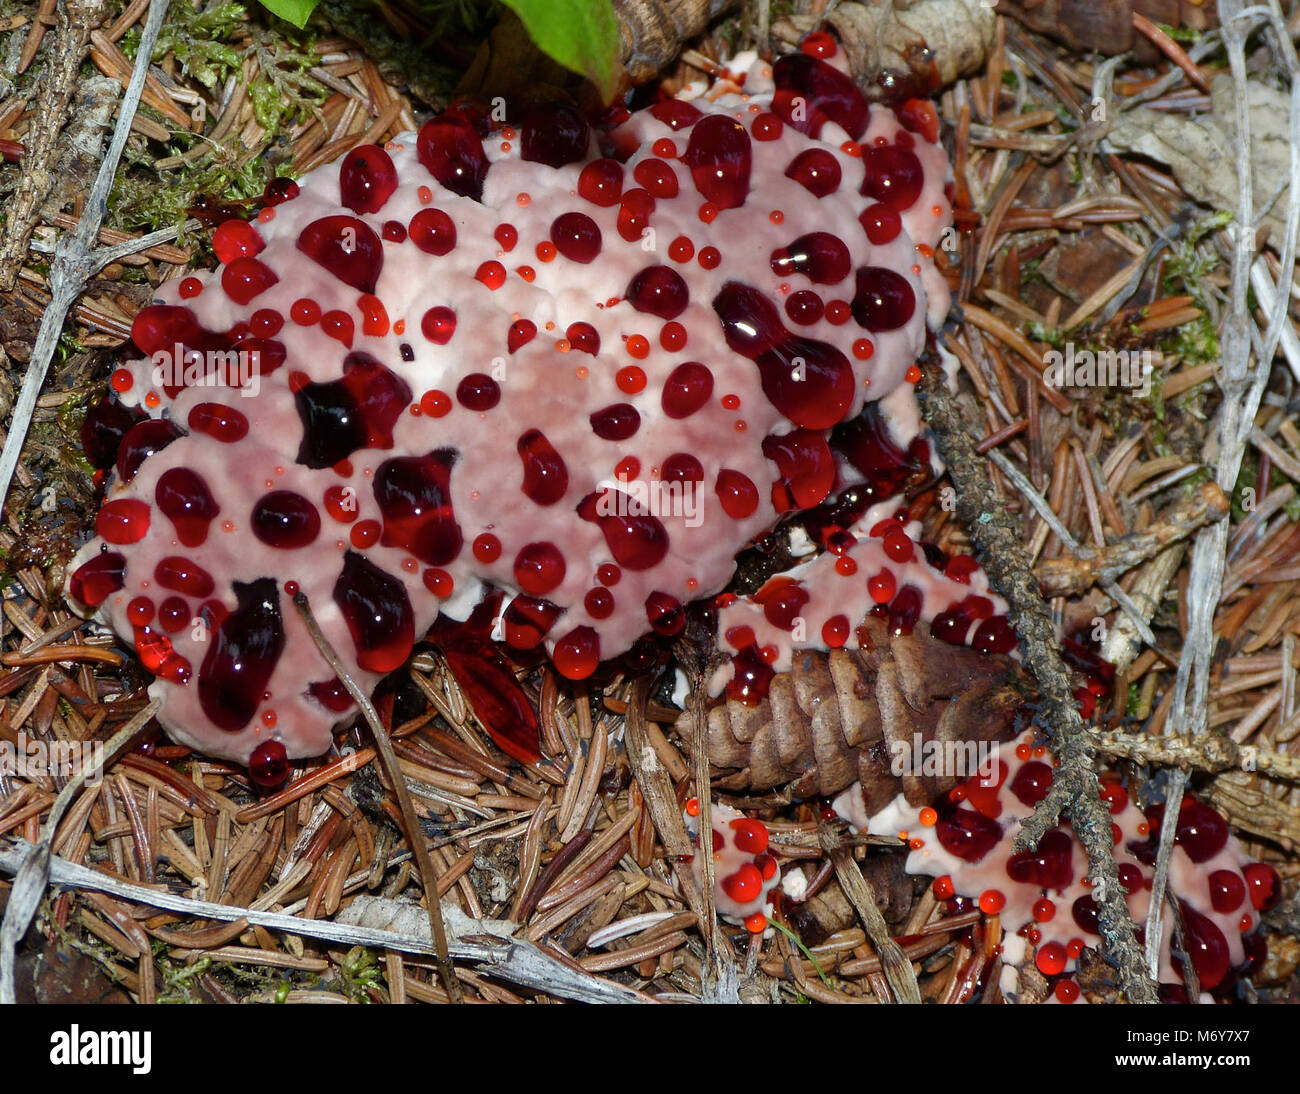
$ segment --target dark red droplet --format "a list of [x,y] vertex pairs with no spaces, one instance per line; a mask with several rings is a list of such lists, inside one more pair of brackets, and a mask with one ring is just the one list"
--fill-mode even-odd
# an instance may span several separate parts
[[891,206],[901,212],[911,207],[920,196],[924,182],[924,171],[919,159],[912,150],[892,145],[865,148],[863,155],[865,175],[861,193]]
[[593,261],[601,253],[602,237],[600,229],[592,218],[581,212],[570,211],[561,214],[551,223],[550,238],[559,254],[572,261],[585,264]]
[[343,713],[355,706],[355,701],[340,680],[333,678],[327,681],[314,682],[308,687],[308,692],[328,710],[334,713]]
[[375,471],[373,491],[383,518],[382,545],[403,548],[420,561],[431,566],[444,566],[457,559],[463,544],[463,535],[454,513],[451,499],[450,476],[455,460],[455,451],[443,448],[422,456],[400,457],[384,461]]
[[655,199],[645,188],[636,188],[627,191],[622,195],[616,225],[621,238],[628,242],[636,242],[642,238],[642,234],[649,225],[649,221],[655,207]]
[[487,373],[469,373],[461,379],[457,386],[456,395],[458,401],[470,411],[485,412],[493,408],[500,402],[501,392],[499,384]]
[[501,621],[505,641],[512,649],[531,650],[539,647],[561,614],[561,608],[547,600],[518,594],[502,612]]
[[603,157],[585,165],[580,173],[577,188],[579,196],[598,207],[611,207],[619,202],[622,193],[623,177],[623,167],[618,161]]
[[633,172],[635,181],[656,198],[667,199],[675,198],[679,192],[679,183],[676,173],[669,164],[659,158],[648,158],[637,164]]
[[676,132],[692,126],[703,116],[699,109],[687,101],[681,99],[671,98],[653,104],[649,109],[650,114]]
[[422,252],[440,257],[449,253],[455,248],[457,241],[457,233],[454,221],[445,211],[437,208],[424,208],[415,213],[409,223],[408,231],[412,243]]
[[248,767],[250,779],[263,790],[274,790],[283,785],[289,776],[291,769],[284,744],[277,740],[267,740],[258,745],[250,757]]
[[1179,907],[1183,923],[1183,940],[1187,954],[1191,961],[1201,987],[1208,990],[1218,986],[1227,974],[1231,964],[1229,944],[1223,934],[1213,921],[1196,911],[1185,901],[1179,900]]
[[712,396],[714,385],[713,374],[707,366],[697,361],[690,361],[676,366],[665,380],[661,398],[661,406],[667,417],[674,419],[686,418],[704,406]]
[[803,274],[816,284],[835,285],[849,275],[851,262],[848,248],[838,237],[826,232],[813,232],[799,237],[786,246],[773,251],[770,258],[771,270],[779,277],[788,277],[796,273]]
[[420,162],[443,187],[456,194],[480,201],[489,164],[480,139],[472,124],[463,118],[449,112],[438,116],[425,123],[419,132],[417,140],[417,156]]
[[1282,896],[1281,881],[1277,871],[1270,864],[1255,862],[1243,866],[1243,872],[1248,888],[1252,907],[1258,911],[1267,911],[1276,905]]
[[563,580],[567,569],[563,554],[553,542],[546,541],[526,544],[517,554],[513,564],[513,573],[519,588],[529,595],[541,597],[553,591]]
[[345,156],[340,167],[339,179],[341,204],[357,213],[377,213],[397,188],[398,178],[396,169],[387,151],[378,145],[368,144],[355,147]]
[[1053,770],[1048,764],[1035,760],[1030,760],[1021,765],[1010,785],[1010,790],[1022,804],[1031,807],[1035,806],[1046,797],[1053,781]]
[[566,103],[550,102],[531,107],[520,122],[520,155],[523,160],[542,163],[554,169],[585,159],[590,138],[590,127],[580,112]]
[[213,252],[221,263],[228,264],[242,257],[254,257],[265,248],[265,242],[255,227],[244,220],[234,219],[223,222],[215,231],[212,242]]
[[212,595],[215,589],[215,583],[210,573],[193,561],[183,556],[166,556],[157,563],[154,570],[154,578],[160,586],[196,598],[204,598]]
[[374,293],[384,262],[382,240],[368,225],[353,216],[335,215],[315,220],[304,228],[297,241],[297,248],[342,282],[365,293]]
[[856,275],[856,290],[851,306],[853,316],[859,325],[874,333],[897,329],[905,325],[915,313],[915,294],[910,283],[900,274],[889,268],[874,266],[859,268]]
[[414,644],[414,617],[406,589],[400,581],[376,566],[357,552],[349,550],[345,555],[343,569],[333,589],[333,599],[343,615],[354,645],[358,665],[369,672],[388,673],[401,666],[409,656]]
[[626,569],[638,571],[651,569],[664,559],[668,551],[669,539],[667,531],[657,517],[643,511],[633,498],[616,489],[607,489],[584,499],[578,508],[579,515],[598,524],[616,563]]
[[412,399],[410,388],[405,381],[365,352],[356,350],[345,357],[342,377],[337,381],[307,382],[294,392],[295,405],[303,425],[303,438],[296,458],[298,462],[315,469],[331,467],[363,448],[387,449],[393,447],[392,429]]
[[165,447],[184,434],[170,419],[147,419],[134,425],[127,431],[117,452],[116,467],[119,476],[124,483],[132,481],[144,460]]
[[835,461],[823,433],[819,431],[796,429],[786,434],[768,436],[762,443],[763,455],[777,464],[779,479],[773,484],[772,501],[778,512],[807,509],[819,504],[827,498],[834,486],[836,475]]
[[740,471],[725,468],[720,470],[715,485],[715,491],[725,513],[733,519],[740,520],[748,518],[757,510],[760,498],[757,487],[749,477]]
[[172,467],[158,479],[155,489],[155,500],[161,512],[172,521],[178,540],[186,547],[197,547],[206,541],[211,521],[218,515],[219,508],[202,476],[186,467]]
[[626,440],[636,433],[640,425],[640,414],[633,405],[626,403],[618,403],[603,408],[591,414],[589,418],[593,432],[603,440],[616,441]]
[[193,405],[187,416],[187,423],[192,430],[204,434],[224,443],[234,443],[243,439],[249,432],[249,423],[247,417],[240,411],[215,402],[204,402]]
[[276,176],[267,183],[263,193],[263,204],[269,207],[274,207],[294,199],[299,196],[299,187],[296,181],[285,176]]
[[936,837],[945,850],[966,862],[976,863],[982,860],[1001,839],[1002,831],[998,823],[971,809],[960,808],[947,820],[939,820],[936,825]]
[[842,172],[838,159],[827,149],[807,149],[796,156],[786,169],[785,175],[803,186],[818,197],[823,197],[835,192],[841,184]]
[[902,228],[902,222],[898,210],[891,205],[883,203],[877,203],[869,206],[859,214],[859,220],[870,242],[877,246],[888,244],[898,237]]
[[665,265],[654,265],[641,270],[631,279],[624,293],[625,298],[637,311],[654,315],[665,320],[675,320],[685,309],[689,302],[689,291],[683,277],[675,270]]
[[752,142],[746,128],[730,116],[710,113],[693,126],[687,148],[681,159],[690,169],[696,189],[703,198],[723,210],[742,206],[748,196],[752,158]]
[[263,495],[253,506],[250,517],[250,528],[258,539],[271,547],[288,550],[307,546],[318,537],[321,526],[319,512],[311,501],[299,494],[286,490],[276,490]]
[[1223,914],[1234,912],[1241,906],[1246,897],[1246,883],[1242,876],[1233,870],[1222,869],[1211,872],[1207,880],[1211,905],[1216,912]]
[[664,637],[674,637],[683,630],[685,623],[685,613],[680,602],[669,594],[654,590],[646,599],[645,606],[647,620],[653,632]]
[[554,504],[562,498],[567,490],[569,478],[564,460],[541,431],[534,429],[523,433],[517,441],[517,450],[523,466],[522,492],[538,505],[546,506]]
[[113,466],[125,437],[132,428],[142,420],[141,412],[134,408],[129,408],[113,399],[105,398],[90,406],[80,429],[80,437],[82,448],[87,460],[93,468],[104,471]]
[[800,132],[816,137],[827,120],[837,123],[853,140],[858,140],[866,130],[869,119],[869,109],[866,100],[851,77],[821,60],[802,53],[794,53],[781,58],[773,65],[773,77],[776,88],[772,110],[785,122]]
[[109,596],[123,587],[124,583],[126,561],[121,553],[104,551],[89,559],[74,571],[69,581],[69,593],[75,600],[89,607],[98,607]]
[[909,583],[904,585],[889,604],[888,611],[888,623],[891,633],[901,636],[911,634],[920,616],[923,605],[923,594],[917,586]]
[[600,659],[600,643],[598,634],[593,628],[584,625],[575,628],[557,641],[552,653],[552,660],[557,670],[568,679],[579,680],[589,677],[598,667]]
[[1074,874],[1072,861],[1073,845],[1070,835],[1061,829],[1055,828],[1045,833],[1039,841],[1037,848],[1014,854],[1008,859],[1006,870],[1008,877],[1018,882],[1036,885],[1047,890],[1064,889],[1073,880]]
[[213,631],[207,653],[200,668],[197,686],[199,702],[208,720],[221,729],[232,732],[242,730],[253,718],[284,648],[285,638],[279,606],[279,590],[274,578],[262,578],[248,583],[235,582],[232,586],[239,605]]
[[1188,797],[1183,800],[1180,810],[1175,838],[1177,842],[1195,863],[1202,863],[1213,857],[1226,845],[1228,834],[1226,821],[1216,810],[1194,798]]
[[600,344],[599,334],[591,324],[580,321],[569,325],[565,335],[573,350],[587,353],[593,356],[599,354]]

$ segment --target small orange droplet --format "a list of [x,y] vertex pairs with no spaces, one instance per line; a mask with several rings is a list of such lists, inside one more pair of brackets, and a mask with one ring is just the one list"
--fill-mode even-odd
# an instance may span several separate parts
[[161,402],[160,396],[155,391],[151,391],[146,394],[144,402],[151,408],[159,406]]
[[784,214],[782,210],[777,209],[770,212],[769,217],[770,221],[774,224],[781,224],[784,219]]
[[428,186],[422,185],[417,188],[417,199],[423,204],[429,204],[433,199],[432,191]]
[[516,201],[519,206],[524,207],[528,206],[531,202],[531,195],[527,192],[521,192],[516,196]]
[[685,804],[685,812],[690,816],[698,816],[700,811],[700,803],[698,797],[694,797],[687,800]]
[[260,210],[258,214],[258,218],[259,222],[266,223],[274,219],[275,215],[275,210],[271,207],[267,207]]
[[929,806],[922,808],[919,814],[919,820],[922,825],[926,827],[932,827],[937,823],[938,815],[936,810]]
[[767,926],[767,921],[766,916],[762,913],[756,913],[744,919],[744,927],[752,934],[760,934],[764,932]]
[[589,373],[587,366],[579,366],[575,371],[577,378],[584,380],[588,377]]

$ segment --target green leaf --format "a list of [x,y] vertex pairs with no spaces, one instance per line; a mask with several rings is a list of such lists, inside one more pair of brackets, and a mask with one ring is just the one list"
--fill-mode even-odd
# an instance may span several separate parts
[[542,51],[558,63],[590,80],[598,89],[606,103],[612,99],[617,89],[621,68],[621,46],[618,25],[611,0],[503,0],[520,18],[533,41]]
[[299,28],[303,28],[319,0],[261,0],[263,6],[276,15],[290,22]]

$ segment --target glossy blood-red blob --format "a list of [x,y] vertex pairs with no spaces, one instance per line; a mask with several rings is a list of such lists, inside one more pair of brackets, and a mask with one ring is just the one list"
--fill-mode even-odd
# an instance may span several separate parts
[[149,457],[185,434],[169,418],[156,419],[147,419],[132,426],[125,435],[117,451],[116,469],[123,483],[131,483],[142,463]]
[[1030,760],[1020,766],[1010,785],[1010,790],[1023,805],[1031,807],[1035,806],[1046,797],[1053,781],[1053,772],[1049,765],[1040,761]]
[[296,460],[310,468],[331,467],[363,448],[392,448],[392,429],[412,399],[410,387],[404,380],[364,351],[354,351],[345,358],[342,377],[334,381],[306,383],[293,394],[303,428],[303,437]]
[[585,165],[580,173],[577,188],[579,196],[598,207],[610,207],[619,203],[622,193],[624,172],[621,164],[614,159],[602,158]]
[[78,567],[69,580],[69,592],[74,599],[89,607],[98,607],[110,595],[123,587],[126,563],[123,555],[117,552],[103,551]]
[[892,145],[864,149],[865,176],[861,193],[888,204],[900,212],[910,208],[920,196],[924,183],[924,170],[919,159],[912,150]]
[[785,172],[786,177],[790,178],[802,185],[817,197],[824,197],[836,191],[841,183],[843,173],[838,160],[829,150],[814,148],[799,153],[790,163]]
[[249,424],[247,417],[240,411],[215,402],[204,402],[193,405],[187,416],[187,423],[192,430],[204,434],[224,443],[236,443],[248,434]]
[[417,156],[420,162],[443,187],[452,192],[481,202],[484,182],[489,169],[489,164],[480,139],[472,124],[462,117],[447,112],[427,121],[419,132],[417,139]]
[[428,566],[446,566],[457,558],[463,545],[463,535],[453,511],[450,486],[450,474],[456,458],[454,450],[443,448],[422,456],[400,457],[384,461],[375,471],[373,491],[383,518],[382,545],[402,548]]
[[318,537],[321,526],[320,515],[314,504],[302,495],[286,490],[277,490],[265,494],[254,504],[250,516],[250,528],[259,540],[274,548],[290,550],[307,546]]
[[539,506],[553,505],[562,498],[567,490],[569,479],[567,467],[562,457],[540,430],[533,429],[526,432],[518,439],[516,447],[523,466],[522,492]]
[[355,551],[349,550],[345,555],[342,571],[333,589],[333,599],[343,615],[354,645],[358,665],[369,672],[388,673],[401,666],[410,655],[415,640],[413,611],[405,588],[401,582]]
[[397,171],[387,151],[378,145],[368,144],[355,147],[345,157],[339,169],[340,203],[358,213],[377,213],[397,188],[398,180]]
[[1039,841],[1037,848],[1012,855],[1007,862],[1006,871],[1009,877],[1018,882],[1036,885],[1049,890],[1065,889],[1074,877],[1072,861],[1073,844],[1070,835],[1061,829],[1055,828],[1045,833]]
[[206,541],[211,521],[218,515],[219,508],[202,476],[187,467],[173,467],[161,475],[155,487],[155,500],[161,512],[172,521],[178,540],[186,547],[197,547]]
[[165,556],[155,565],[154,578],[160,586],[196,598],[209,597],[215,590],[215,581],[209,572],[185,556]]
[[773,273],[782,278],[798,273],[803,275],[816,284],[833,285],[847,277],[851,268],[850,252],[843,241],[830,233],[818,231],[798,237],[789,244],[772,252],[770,262]]
[[998,823],[970,809],[959,808],[949,820],[939,820],[936,825],[936,837],[945,850],[966,862],[976,863],[982,860],[1000,840],[1002,832]]
[[542,163],[554,169],[585,159],[590,138],[590,128],[584,117],[573,107],[564,103],[550,102],[535,106],[527,111],[520,124],[520,152],[522,160]]
[[624,297],[637,311],[654,315],[665,320],[675,320],[685,309],[689,302],[689,291],[685,281],[677,271],[668,266],[652,265],[635,274],[625,290]]
[[712,372],[706,365],[692,360],[676,366],[665,380],[661,396],[661,406],[666,416],[672,419],[683,419],[695,413],[709,401],[713,393],[714,381]]
[[364,222],[352,216],[335,215],[318,219],[307,225],[300,234],[296,245],[298,249],[342,282],[364,293],[374,293],[383,267],[383,245],[378,235]]
[[569,211],[555,218],[550,227],[550,238],[559,254],[572,261],[584,264],[592,262],[601,252],[602,236],[600,229],[592,218],[581,212]]
[[894,330],[904,326],[913,316],[916,303],[914,289],[904,276],[886,267],[861,267],[856,273],[856,290],[851,306],[853,316],[859,325],[874,333]]
[[139,409],[129,408],[113,399],[105,398],[90,406],[80,429],[80,436],[83,452],[93,468],[105,471],[113,466],[125,437],[132,427],[143,419]]
[[797,428],[788,434],[768,436],[762,443],[763,455],[776,463],[780,477],[772,488],[773,506],[780,512],[796,509],[807,509],[819,504],[827,498],[834,486],[836,475],[835,460],[822,432]]
[[1223,934],[1213,921],[1196,911],[1185,901],[1180,900],[1179,905],[1184,927],[1183,937],[1186,950],[1196,972],[1200,986],[1204,989],[1213,989],[1224,979],[1231,965],[1229,945]]
[[742,206],[748,196],[752,163],[752,142],[744,126],[730,117],[722,114],[709,114],[694,126],[682,161],[690,169],[695,188],[703,198],[723,210]]
[[457,241],[457,233],[454,221],[445,211],[437,208],[425,208],[416,212],[410,221],[408,228],[410,240],[417,248],[425,253],[440,257],[449,253],[455,248]]
[[627,440],[636,433],[640,425],[640,414],[633,405],[626,403],[618,403],[602,408],[589,416],[593,433],[604,440],[615,441]]
[[279,589],[274,578],[263,578],[247,583],[232,583],[239,606],[214,629],[208,650],[199,671],[197,690],[200,704],[207,718],[219,728],[232,732],[240,731],[252,720],[284,648],[285,638],[279,606]]
[[861,138],[867,127],[870,111],[866,100],[852,78],[825,62],[802,53],[795,53],[781,58],[772,66],[776,90],[772,110],[785,122],[800,132],[816,137],[828,120],[836,123],[854,140]]

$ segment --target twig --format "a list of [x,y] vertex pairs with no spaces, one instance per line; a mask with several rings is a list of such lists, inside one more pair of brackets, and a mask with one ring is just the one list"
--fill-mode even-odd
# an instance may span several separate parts
[[1192,769],[1214,774],[1232,770],[1252,771],[1281,781],[1300,782],[1300,757],[1281,752],[1265,745],[1242,746],[1227,736],[1211,735],[1196,743],[1172,737],[1104,730],[1093,730],[1094,745],[1098,751],[1140,763]]
[[106,210],[106,203],[142,92],[151,58],[170,0],[152,0],[146,23],[143,28],[131,79],[124,95],[110,144],[75,230],[59,239],[49,273],[50,302],[43,314],[37,337],[0,457],[0,505],[7,498],[35,407],[55,352],[67,312],[81,292],[87,280],[106,263],[100,253],[91,253]]
[[1229,512],[1229,502],[1216,483],[1204,483],[1192,496],[1171,507],[1165,515],[1140,533],[1135,533],[1096,551],[1089,557],[1071,557],[1043,560],[1034,568],[1044,597],[1081,595],[1097,582],[1111,582],[1135,567],[1153,558],[1171,545],[1186,538],[1211,521],[1223,519]]
[[1119,986],[1132,1003],[1156,1002],[1155,981],[1146,975],[1114,861],[1111,818],[1100,798],[1093,768],[1094,752],[1074,698],[1070,675],[1061,657],[1052,620],[1023,550],[1021,536],[1004,504],[996,496],[941,369],[929,364],[917,389],[923,414],[935,435],[938,448],[957,489],[957,515],[969,529],[993,587],[1008,600],[1010,616],[1023,643],[1025,661],[1035,677],[1041,695],[1042,715],[1060,763],[1053,787],[1020,834],[1017,844],[1034,844],[1065,810],[1090,861],[1090,874],[1097,886],[1100,926],[1107,955],[1117,966]]
[[59,135],[69,115],[68,106],[77,83],[79,71],[88,49],[91,30],[99,25],[107,6],[106,0],[87,0],[81,5],[58,4],[56,10],[60,25],[56,43],[41,79],[35,112],[40,122],[26,141],[22,175],[7,217],[6,230],[0,244],[0,293],[12,291],[43,201],[55,180],[52,168]]
[[425,892],[429,924],[445,986],[453,1002],[463,1002],[462,993],[448,954],[447,939],[437,887],[438,875],[413,806],[402,769],[393,750],[391,741],[368,695],[352,678],[318,625],[305,594],[300,590],[293,594],[293,601],[321,654],[359,706],[370,729],[385,772],[398,803],[408,841],[415,858]]
[[857,913],[881,963],[885,976],[897,1002],[918,1005],[921,999],[915,971],[900,945],[891,935],[870,885],[849,850],[841,841],[832,825],[822,822],[818,829],[819,843],[831,860],[842,889]]
[[[1223,395],[1216,415],[1215,442],[1216,481],[1228,494],[1235,486],[1245,447],[1269,376],[1272,354],[1280,337],[1289,293],[1277,292],[1275,311],[1255,367],[1251,369],[1253,323],[1247,298],[1255,256],[1253,176],[1245,46],[1260,16],[1273,19],[1291,81],[1291,175],[1286,238],[1283,242],[1284,271],[1294,267],[1297,226],[1300,222],[1300,67],[1274,0],[1265,8],[1244,9],[1241,0],[1218,0],[1218,10],[1233,83],[1238,195],[1233,241],[1230,307],[1225,313],[1220,335],[1221,367],[1216,377]],[[1221,595],[1229,532],[1227,519],[1212,523],[1198,535],[1193,550],[1186,598],[1189,608],[1187,631],[1165,726],[1167,733],[1183,733],[1197,741],[1208,735],[1208,692],[1214,643],[1214,612]],[[1146,929],[1146,964],[1153,976],[1158,972],[1162,945],[1164,893],[1186,778],[1182,770],[1170,772]]]
[[[55,856],[50,859],[50,883],[62,888],[100,891],[128,901],[194,918],[233,922],[241,920],[270,929],[347,946],[361,945],[375,949],[424,954],[436,952],[428,936],[320,920],[310,920],[281,912],[264,911],[191,899],[160,888],[152,888],[125,881]],[[536,990],[582,1002],[646,1002],[648,997],[616,983],[576,972],[571,966],[552,959],[531,943],[522,940],[480,941],[491,934],[484,930],[485,923],[462,915],[463,932],[454,913],[460,910],[447,906],[453,935],[447,950],[455,959],[480,962],[501,978]],[[35,846],[17,839],[0,843],[0,872],[16,874]],[[477,941],[462,941],[461,933]]]

